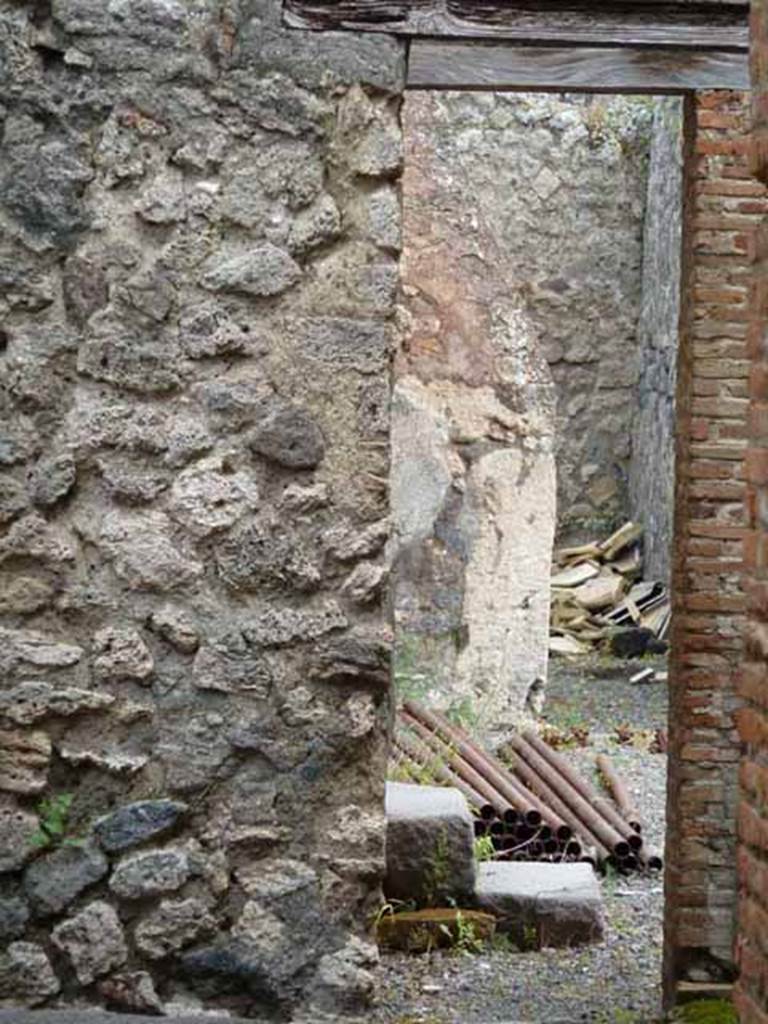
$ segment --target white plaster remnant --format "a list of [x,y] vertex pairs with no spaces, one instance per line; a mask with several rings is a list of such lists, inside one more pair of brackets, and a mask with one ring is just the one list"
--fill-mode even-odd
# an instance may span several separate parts
[[[423,644],[433,684],[428,699],[443,708],[468,699],[483,731],[501,733],[523,715],[528,691],[536,678],[547,679],[550,573],[556,516],[555,465],[546,408],[532,407],[529,416],[520,416],[501,403],[493,388],[443,380],[424,383],[409,375],[396,383],[393,407],[391,492],[395,532],[387,554],[394,563],[396,621],[400,638]],[[467,460],[459,452],[469,448],[477,453]]]
[[475,510],[476,533],[466,569],[463,620],[469,638],[457,658],[457,690],[481,695],[489,729],[502,732],[519,721],[531,684],[547,675],[551,560],[556,518],[556,485],[554,456],[545,450],[535,455],[509,449],[492,452],[480,459],[469,475],[468,502]]

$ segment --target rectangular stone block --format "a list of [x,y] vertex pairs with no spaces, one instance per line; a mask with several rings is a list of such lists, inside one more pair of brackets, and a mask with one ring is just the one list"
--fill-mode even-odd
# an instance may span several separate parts
[[464,796],[456,789],[395,783],[386,783],[386,875],[384,888],[387,898],[405,902],[413,900],[430,905],[446,904],[452,900],[459,904],[472,901],[475,882],[474,837],[473,821]]
[[523,947],[567,947],[599,942],[603,939],[605,927],[602,896],[591,865],[579,863],[557,864],[531,862],[485,862],[478,865],[477,902],[482,909],[499,917],[498,930],[508,933]]

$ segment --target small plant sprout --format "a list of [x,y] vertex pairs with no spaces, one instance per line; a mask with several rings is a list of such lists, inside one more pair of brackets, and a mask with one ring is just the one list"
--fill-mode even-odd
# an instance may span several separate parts
[[66,837],[66,832],[70,808],[74,798],[73,793],[60,793],[41,800],[36,809],[39,816],[39,829],[33,834],[31,841],[32,845],[41,849],[63,845],[83,845],[81,840]]
[[494,859],[496,855],[496,851],[491,836],[486,835],[476,837],[474,841],[474,855],[476,860],[480,862],[489,861]]

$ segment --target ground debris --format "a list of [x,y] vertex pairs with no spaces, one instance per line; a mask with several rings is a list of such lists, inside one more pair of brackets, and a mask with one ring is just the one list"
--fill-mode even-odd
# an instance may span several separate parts
[[551,583],[550,653],[566,657],[579,656],[607,646],[616,655],[634,657],[657,650],[668,634],[670,618],[670,601],[663,582],[642,580],[641,525],[628,521],[604,541],[555,550]]

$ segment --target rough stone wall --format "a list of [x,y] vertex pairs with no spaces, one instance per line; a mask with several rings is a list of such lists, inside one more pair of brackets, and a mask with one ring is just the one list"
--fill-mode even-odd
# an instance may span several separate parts
[[636,411],[632,428],[629,476],[630,516],[644,526],[644,571],[647,578],[668,580],[670,572],[674,504],[675,452],[675,405],[680,307],[683,178],[682,169],[682,100],[675,97],[660,99],[655,109],[644,230],[642,298],[638,329],[639,376]]
[[[526,695],[537,676],[546,676],[550,568],[555,519],[552,383],[515,280],[514,265],[487,216],[497,213],[484,201],[499,184],[485,176],[474,182],[458,157],[466,143],[455,137],[454,102],[438,94],[409,94],[404,105],[405,139],[403,288],[404,294],[392,418],[392,480],[394,591],[398,686],[440,705],[460,709],[484,733],[507,730],[524,708]],[[466,202],[471,188],[476,201]]]
[[383,796],[389,674],[381,557],[387,534],[389,324],[396,291],[399,208],[395,183],[402,158],[397,106],[404,65],[399,44],[387,38],[286,33],[280,29],[278,0],[218,2],[53,0],[50,4],[0,3],[0,311],[0,1006],[78,1001],[144,1011],[204,1004],[256,1015],[283,1015],[294,1002],[318,1010],[351,1008],[368,995],[373,948],[358,938],[383,867]]
[[[766,545],[768,480],[768,367],[765,344],[768,289],[768,219],[764,218],[753,248],[754,265],[751,286],[751,318],[748,354],[751,362],[749,384],[750,410],[749,450],[747,461],[749,533],[745,549],[746,590],[749,616],[746,635],[746,655],[739,688],[746,705],[738,719],[743,751],[740,773],[739,839],[739,909],[736,953],[739,975],[734,998],[742,1024],[768,1024],[768,828],[765,823],[768,812],[768,549]],[[762,185],[753,182],[753,195],[765,205],[768,165],[766,141],[768,122],[768,10],[763,3],[754,3],[752,22],[753,126],[752,167]]]
[[[557,415],[558,519],[563,536],[592,536],[628,513],[627,476],[639,370],[637,328],[641,297],[643,228],[651,127],[655,100],[645,98],[444,92],[437,94],[408,94],[408,131],[423,133],[446,175],[453,177],[468,231],[483,223],[493,236],[507,275],[507,288],[526,317],[532,337],[537,338],[556,385]],[[439,209],[439,216],[459,215],[450,206]]]
[[747,425],[748,329],[752,317],[748,297],[750,255],[762,217],[768,212],[765,189],[751,180],[747,157],[750,130],[749,95],[730,92],[698,93],[687,114],[688,164],[685,222],[691,226],[685,244],[683,324],[678,386],[676,540],[673,562],[673,627],[670,681],[670,775],[668,795],[666,942],[666,992],[672,1002],[678,981],[729,980],[733,975],[733,949],[736,896],[736,831],[740,742],[736,726],[739,707],[745,600],[742,582],[744,540],[748,536],[744,476]]

